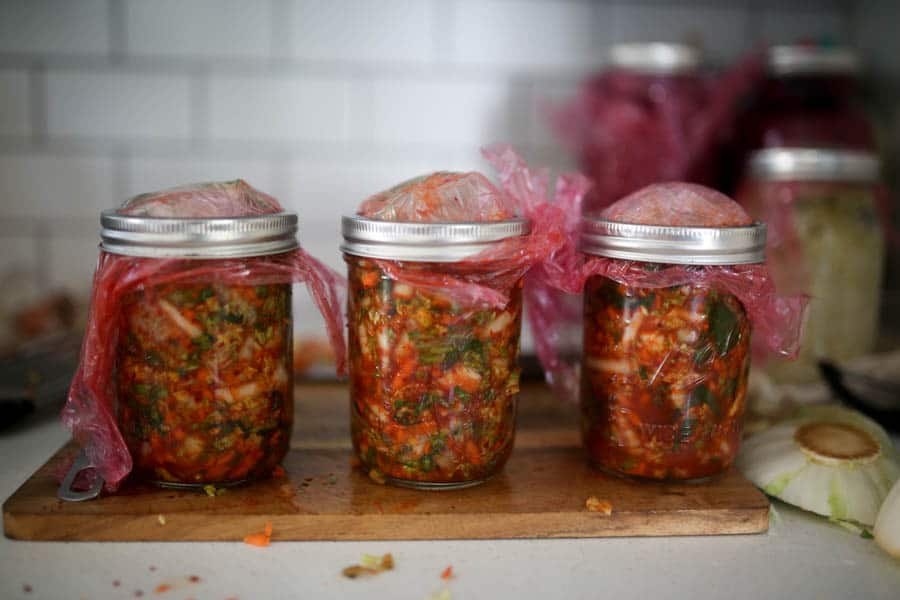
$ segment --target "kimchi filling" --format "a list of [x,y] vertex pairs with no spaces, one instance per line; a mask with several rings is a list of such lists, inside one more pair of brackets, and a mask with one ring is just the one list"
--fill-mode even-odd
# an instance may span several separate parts
[[162,285],[127,296],[122,311],[124,326],[119,345],[117,372],[119,427],[134,459],[136,470],[161,482],[189,484],[228,483],[269,475],[288,451],[293,415],[293,386],[291,369],[291,290],[289,285],[236,286],[210,285]]
[[490,476],[502,467],[512,450],[519,381],[518,357],[521,320],[521,279],[510,292],[510,302],[501,309],[465,308],[442,294],[391,279],[373,262],[349,256],[349,316],[350,328],[351,428],[354,447],[363,465],[393,479],[433,483],[473,482]]
[[582,405],[584,442],[591,458],[599,466],[622,474],[657,479],[694,479],[720,473],[734,461],[740,440],[749,366],[750,323],[740,302],[732,295],[705,288],[680,286],[658,289],[630,287],[596,275],[586,285]]

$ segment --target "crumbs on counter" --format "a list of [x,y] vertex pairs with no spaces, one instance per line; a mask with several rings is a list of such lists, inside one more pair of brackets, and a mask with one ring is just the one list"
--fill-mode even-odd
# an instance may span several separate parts
[[388,553],[381,556],[377,556],[366,554],[362,556],[361,564],[349,566],[342,570],[343,576],[353,579],[363,576],[375,575],[386,571],[393,570],[395,565],[392,554]]
[[31,585],[26,583],[22,585],[23,592],[27,594],[32,592],[33,591],[33,587]]
[[440,576],[440,578],[445,581],[447,581],[453,578],[454,574],[452,565],[443,570]]
[[157,515],[157,522],[162,526],[166,525],[167,522],[165,516],[161,514]]
[[112,586],[117,588],[121,586],[121,584],[120,580],[113,580],[112,582]]
[[139,589],[134,591],[134,597],[143,597],[144,593],[142,590]]
[[597,512],[603,515],[607,516],[611,515],[613,507],[610,501],[598,499],[596,496],[590,496],[585,502],[585,508],[590,512]]
[[254,533],[247,536],[243,540],[245,544],[261,547],[265,547],[270,544],[273,528],[271,521],[266,523],[264,531],[261,533]]
[[376,483],[383,485],[385,484],[385,477],[380,471],[376,469],[371,469],[368,474],[370,479]]
[[451,600],[451,593],[449,588],[444,588],[428,596],[425,600]]
[[165,593],[172,590],[173,586],[170,584],[160,584],[154,589],[154,593],[159,594]]

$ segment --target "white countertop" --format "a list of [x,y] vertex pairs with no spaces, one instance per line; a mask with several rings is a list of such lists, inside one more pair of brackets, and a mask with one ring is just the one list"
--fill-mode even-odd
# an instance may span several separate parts
[[[883,554],[873,542],[783,504],[775,504],[769,533],[761,535],[708,537],[405,542],[274,542],[265,549],[238,543],[83,543],[0,541],[0,599],[135,598],[138,589],[144,598],[174,599],[337,598],[421,600],[447,586],[453,600],[484,598],[546,599],[707,598],[879,598],[900,599],[900,562]],[[5,499],[68,438],[59,423],[47,421],[28,428],[0,434],[0,495]],[[341,576],[341,568],[359,562],[362,553],[379,554],[391,551],[396,561],[396,570],[366,579],[349,580]],[[451,564],[456,575],[447,585],[440,580],[440,573]],[[158,594],[154,590],[162,584],[172,585],[172,590]]]

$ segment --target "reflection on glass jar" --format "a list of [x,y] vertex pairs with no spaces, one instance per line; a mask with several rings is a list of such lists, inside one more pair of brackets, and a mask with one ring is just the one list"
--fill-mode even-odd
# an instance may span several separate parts
[[697,479],[717,474],[731,465],[739,448],[749,365],[750,322],[740,302],[730,294],[688,285],[655,289],[624,286],[599,275],[588,280],[585,290],[584,362],[581,405],[584,443],[590,458],[599,467],[620,474],[655,479]]
[[[383,271],[377,261],[348,255],[349,277],[348,319],[351,390],[351,428],[354,448],[363,465],[396,484],[417,487],[463,487],[487,479],[501,469],[512,452],[519,381],[518,353],[521,324],[521,278],[510,289],[499,290],[511,298],[503,308],[464,307],[439,291],[398,281]],[[423,263],[393,263],[402,270],[423,270],[459,276],[467,270],[450,264]]]
[[869,353],[874,349],[878,331],[879,300],[885,260],[884,234],[878,211],[878,161],[872,154],[822,149],[771,149],[755,153],[752,158],[749,176],[738,193],[738,199],[753,216],[768,223],[770,229],[768,256],[772,273],[780,289],[790,292],[801,292],[810,295],[809,312],[797,361],[773,363],[766,368],[778,381],[797,383],[813,381],[818,377],[817,361],[825,358],[840,362]]
[[288,452],[293,415],[291,288],[287,285],[235,286],[212,283],[160,285],[128,295],[122,307],[123,328],[120,338],[117,363],[118,423],[139,473],[164,485],[228,485],[270,474]]

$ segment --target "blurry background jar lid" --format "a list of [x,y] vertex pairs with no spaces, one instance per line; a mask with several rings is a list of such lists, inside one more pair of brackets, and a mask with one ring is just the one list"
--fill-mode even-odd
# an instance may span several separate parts
[[342,221],[342,232],[344,240],[340,250],[348,254],[368,258],[425,262],[457,262],[473,256],[489,248],[492,244],[513,238],[526,235],[530,232],[530,222],[524,219],[487,222],[436,223],[385,221],[356,216],[343,216]]
[[123,215],[108,209],[101,214],[101,248],[109,253],[133,256],[160,258],[195,258],[200,259],[249,257],[276,254],[290,251],[299,247],[297,237],[298,219],[296,214],[285,212],[241,217],[197,218],[167,218]]
[[780,45],[772,46],[768,52],[768,70],[770,74],[778,76],[805,75],[856,75],[860,69],[860,63],[858,54],[850,48],[837,46],[824,46],[809,44],[796,44],[794,45]]
[[824,148],[770,148],[754,152],[750,159],[750,176],[756,179],[790,181],[832,181],[874,183],[879,182],[880,172],[880,162],[878,156],[872,153],[861,151]]
[[733,227],[696,227],[648,225],[627,223],[598,219],[585,218],[582,223],[581,236],[581,250],[586,253],[605,257],[654,263],[700,265],[728,265],[765,262],[766,227],[763,223]]
[[693,46],[686,44],[655,42],[646,43],[625,43],[613,45],[609,52],[609,62],[610,66],[641,73],[663,75],[689,73],[697,71],[701,65],[702,57],[700,50]]

